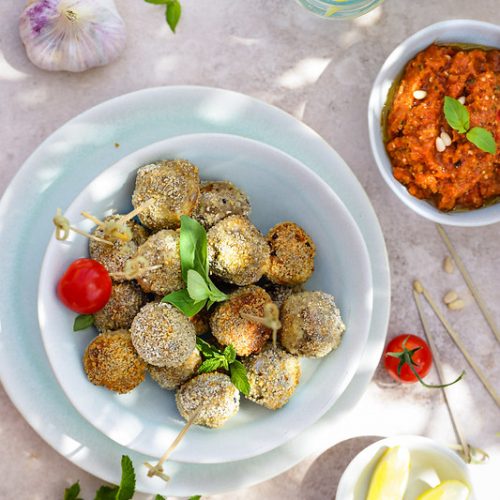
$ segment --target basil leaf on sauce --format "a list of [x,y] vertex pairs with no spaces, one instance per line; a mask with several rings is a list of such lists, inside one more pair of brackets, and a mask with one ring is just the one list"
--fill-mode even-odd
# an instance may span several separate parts
[[459,133],[465,133],[469,130],[470,124],[470,120],[469,113],[466,107],[457,100],[448,96],[445,96],[444,101],[444,111],[445,117],[449,125]]
[[494,138],[491,132],[481,127],[474,127],[467,132],[466,136],[469,141],[475,145],[480,149],[488,153],[492,154],[496,154],[496,143]]

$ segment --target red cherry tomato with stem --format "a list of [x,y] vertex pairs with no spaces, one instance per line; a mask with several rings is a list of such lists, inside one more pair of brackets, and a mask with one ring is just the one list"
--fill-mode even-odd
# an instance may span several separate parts
[[454,381],[448,384],[436,385],[431,385],[424,382],[423,379],[429,372],[432,366],[432,353],[429,346],[425,340],[415,335],[409,334],[403,334],[392,339],[386,347],[384,353],[384,367],[391,377],[397,381],[403,383],[414,383],[418,381],[427,388],[440,388],[449,386],[459,381],[463,377],[464,372]]
[[66,307],[80,314],[92,314],[102,309],[109,300],[112,288],[112,282],[108,272],[104,266],[98,262],[94,260],[86,258],[81,258],[73,262],[68,268],[59,281],[57,287],[57,293],[60,299]]

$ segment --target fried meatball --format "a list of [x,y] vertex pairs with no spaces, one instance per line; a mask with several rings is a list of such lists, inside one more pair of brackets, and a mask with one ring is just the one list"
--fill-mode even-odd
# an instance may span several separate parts
[[270,282],[266,280],[262,280],[258,285],[262,287],[269,295],[278,308],[281,308],[284,302],[290,295],[302,292],[303,288],[300,284],[292,287],[283,285],[278,285]]
[[281,310],[281,316],[282,328],[280,332],[280,342],[290,353],[308,357],[323,357],[339,346],[345,329],[339,310],[336,305],[333,296],[321,291],[312,292],[306,291],[289,297],[284,303]]
[[250,392],[247,398],[271,410],[275,410],[285,405],[293,394],[299,382],[301,374],[301,370],[300,361],[298,357],[288,353],[279,347],[274,347],[269,342],[260,353],[252,355],[244,360],[243,362],[247,370],[247,374],[250,385]]
[[224,219],[212,227],[208,232],[208,252],[211,272],[216,276],[227,282],[241,286],[257,282],[267,269],[269,261],[269,247],[264,237],[254,225],[245,216],[234,215]]
[[202,310],[193,316],[188,318],[195,327],[196,335],[204,335],[210,331],[209,318],[209,313],[206,309],[202,309]]
[[145,273],[137,277],[137,281],[145,293],[152,292],[159,295],[164,295],[182,288],[185,286],[182,278],[179,246],[180,238],[178,231],[168,230],[161,230],[148,238],[137,250],[135,257],[141,257],[145,258],[150,266],[162,265],[162,267]]
[[225,218],[232,215],[238,215],[247,216],[250,212],[251,208],[249,200],[246,194],[229,181],[210,181],[201,183],[200,192],[200,197],[196,208],[192,216],[197,220],[207,229],[208,229]]
[[132,344],[129,332],[125,330],[117,330],[103,333],[94,338],[85,350],[83,361],[85,371],[90,382],[96,385],[105,387],[118,393],[126,393],[132,390],[145,380],[146,364],[138,355]]
[[267,241],[270,247],[270,259],[269,266],[266,272],[266,277],[272,282],[281,285],[293,286],[305,283],[313,273],[314,269],[315,245],[310,236],[299,226],[292,222],[283,222],[270,229],[267,235]]
[[[132,232],[132,240],[127,242],[115,241],[112,246],[93,240],[89,240],[89,253],[91,258],[98,261],[107,269],[109,273],[123,273],[126,262],[134,256],[139,246],[145,242],[148,236],[147,230],[142,226],[133,221],[129,221],[125,223]],[[104,232],[102,227],[98,227],[92,232],[96,237],[104,238]],[[117,221],[123,216],[119,215],[113,215],[105,218],[103,222],[112,221]],[[126,279],[114,276],[113,280],[118,282]]]
[[170,304],[153,302],[145,305],[135,317],[130,330],[133,344],[140,356],[149,364],[160,367],[164,366],[173,367],[184,363],[194,350],[196,342],[195,328],[186,316]]
[[261,324],[242,318],[240,314],[242,312],[260,317],[264,317],[264,304],[273,302],[271,298],[262,288],[252,285],[238,290],[230,296],[229,300],[219,305],[210,318],[210,325],[212,334],[222,346],[226,346],[232,344],[238,356],[247,356],[255,352],[259,352],[270,337],[271,333],[270,329]]
[[94,323],[96,327],[100,332],[112,330],[129,329],[134,318],[146,301],[146,297],[140,288],[134,282],[125,282],[121,283],[113,283],[111,296],[108,302],[103,309],[94,314]]
[[195,348],[190,356],[180,365],[173,367],[157,367],[152,365],[148,365],[148,370],[152,379],[156,381],[163,389],[176,389],[186,382],[192,377],[194,376],[202,362],[201,356],[197,348]]
[[132,203],[135,209],[151,199],[155,200],[151,206],[139,214],[140,221],[147,227],[153,230],[168,229],[174,229],[180,227],[180,216],[185,215],[190,216],[197,204],[199,196],[199,174],[196,166],[185,160],[165,160],[138,168],[134,192],[132,196]]
[[201,411],[194,420],[195,424],[214,428],[221,427],[226,421],[237,413],[239,408],[239,392],[232,383],[228,375],[216,372],[211,372],[198,375],[180,387],[176,394],[176,401],[178,410],[182,417],[186,420],[201,406]]

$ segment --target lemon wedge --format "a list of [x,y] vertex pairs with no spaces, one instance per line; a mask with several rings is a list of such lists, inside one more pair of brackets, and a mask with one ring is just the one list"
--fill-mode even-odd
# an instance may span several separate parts
[[406,490],[408,482],[410,466],[410,454],[407,448],[400,446],[396,446],[386,450],[378,462],[371,479],[368,494],[365,500],[402,500]]
[[455,480],[446,480],[435,487],[426,491],[417,498],[417,500],[467,500],[470,492],[469,487],[461,481]]

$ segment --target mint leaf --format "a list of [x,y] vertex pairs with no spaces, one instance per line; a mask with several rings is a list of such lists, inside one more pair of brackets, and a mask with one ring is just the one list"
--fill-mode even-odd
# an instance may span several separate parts
[[494,138],[491,132],[481,127],[474,127],[467,132],[466,136],[469,141],[475,145],[480,149],[488,153],[492,154],[496,154],[496,143]]
[[205,278],[196,271],[192,269],[187,271],[187,289],[190,297],[196,302],[204,300],[208,298],[211,293],[205,280]]
[[192,496],[188,499],[191,500],[199,500],[201,499],[201,495],[194,495],[196,496]]
[[155,500],[166,500],[165,497],[164,497],[161,495],[157,494],[155,497]]
[[70,486],[69,488],[65,489],[64,496],[64,500],[82,500],[80,497],[79,499],[80,487],[78,480],[77,482]]
[[182,10],[180,2],[177,0],[171,0],[167,3],[166,12],[166,17],[167,23],[173,33],[175,33],[176,27],[180,19]]
[[470,124],[469,112],[466,107],[457,100],[448,96],[445,96],[444,101],[444,114],[447,121],[449,125],[460,133],[465,133],[469,130]]
[[73,330],[74,332],[84,330],[94,325],[94,316],[90,314],[87,314],[83,315],[79,315],[75,318],[73,326]]
[[118,491],[116,495],[116,500],[131,500],[134,494],[136,482],[136,478],[134,469],[133,464],[131,460],[127,455],[123,455],[121,459],[121,465],[122,473],[120,485]]
[[171,293],[162,298],[162,302],[170,303],[178,309],[184,314],[189,317],[191,317],[198,313],[204,306],[206,301],[195,302],[190,296],[187,289],[182,289]]
[[247,373],[245,366],[239,361],[235,360],[230,366],[230,373],[231,381],[240,392],[247,396],[250,392],[250,384],[248,380]]
[[213,357],[218,351],[212,346],[210,344],[199,337],[197,337],[196,340],[196,346],[199,351],[207,358],[209,357]]
[[233,345],[229,345],[224,349],[223,354],[229,364],[233,363],[236,359],[236,353],[235,349]]
[[198,369],[198,373],[206,373],[218,370],[220,368],[223,366],[223,360],[225,360],[225,358],[221,357],[212,357],[214,358],[209,358],[204,361],[200,366]]
[[116,500],[116,496],[118,491],[118,487],[116,486],[111,487],[107,486],[102,486],[96,493],[94,500]]

